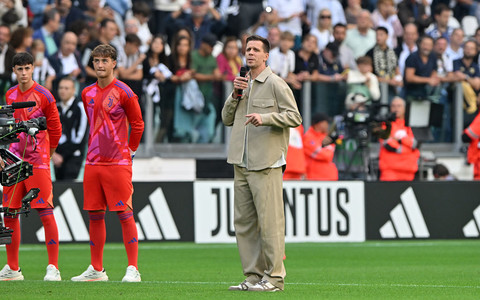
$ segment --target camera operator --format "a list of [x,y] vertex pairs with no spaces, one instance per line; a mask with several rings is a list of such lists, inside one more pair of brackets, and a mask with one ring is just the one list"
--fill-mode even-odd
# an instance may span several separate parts
[[395,97],[392,101],[390,107],[390,111],[395,114],[396,120],[391,123],[391,129],[390,136],[386,139],[380,141],[381,149],[380,147],[379,158],[380,181],[412,181],[418,169],[418,161],[420,153],[417,147],[417,142],[410,127],[405,126],[405,113],[406,105],[404,100],[399,97]]
[[40,188],[39,197],[31,203],[31,207],[37,210],[45,230],[45,239],[48,255],[48,263],[45,281],[61,281],[60,273],[58,269],[58,230],[53,213],[53,204],[52,185],[50,173],[50,158],[58,144],[62,130],[58,112],[54,98],[50,92],[32,79],[34,68],[34,60],[31,54],[24,52],[16,54],[13,58],[13,69],[19,84],[9,89],[5,95],[7,104],[10,105],[14,102],[22,102],[31,101],[36,102],[36,106],[25,109],[15,110],[13,117],[18,121],[25,121],[40,117],[46,117],[47,131],[38,132],[35,139],[24,132],[18,135],[20,141],[11,145],[9,151],[33,165],[34,171],[32,176],[12,186],[4,186],[3,208],[8,208],[9,214],[4,217],[5,226],[13,230],[10,244],[6,246],[7,258],[7,264],[0,272],[0,280],[23,280],[24,278],[19,267],[20,225],[17,212],[22,206],[22,198],[33,188]]

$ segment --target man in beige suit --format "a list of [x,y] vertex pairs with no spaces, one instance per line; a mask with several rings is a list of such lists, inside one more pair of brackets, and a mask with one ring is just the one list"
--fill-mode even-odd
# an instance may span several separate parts
[[[234,182],[234,219],[237,241],[244,274],[247,279],[238,285],[229,287],[230,290],[253,291],[274,291],[283,290],[284,286],[285,269],[283,263],[285,247],[285,225],[282,180],[282,168],[285,164],[289,138],[289,127],[298,127],[302,121],[291,90],[283,79],[274,74],[266,64],[269,54],[270,46],[267,40],[258,36],[251,36],[247,39],[246,60],[250,71],[246,77],[236,77],[234,81],[234,91],[227,100],[222,111],[222,121],[227,126],[233,126],[228,153],[228,163],[233,164],[235,173]],[[243,95],[239,96],[239,90],[244,90]]]

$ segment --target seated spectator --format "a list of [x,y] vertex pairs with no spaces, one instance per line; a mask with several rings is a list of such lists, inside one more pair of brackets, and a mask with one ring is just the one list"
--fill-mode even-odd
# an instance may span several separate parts
[[417,43],[418,37],[418,33],[417,26],[413,23],[407,23],[404,28],[404,33],[403,42],[395,51],[397,55],[398,59],[398,63],[400,74],[404,77],[405,67],[405,62],[409,55],[418,50]]
[[464,41],[464,33],[463,29],[459,28],[455,28],[457,29],[454,29],[450,38],[450,42],[447,49],[446,48],[446,53],[452,61],[463,58],[463,46],[462,48]]
[[75,81],[79,83],[83,83],[86,77],[86,73],[85,69],[82,64],[80,56],[77,50],[76,50],[78,38],[73,32],[67,32],[63,35],[59,51],[52,55],[48,59],[56,74],[56,79],[54,82],[54,90],[56,91],[59,82],[62,78],[66,77],[70,77]]
[[[212,33],[216,35],[217,39],[221,38],[225,31],[226,27],[226,23],[221,18],[221,16],[215,8],[210,5],[212,0],[187,0],[185,5],[178,11],[176,11],[171,14],[171,19],[168,23],[169,28],[166,30],[170,34],[173,32],[177,32],[180,27],[187,26],[194,34],[194,49],[196,49],[200,46],[201,40],[207,33]],[[189,8],[192,13],[185,13]]]
[[362,56],[357,59],[358,70],[349,70],[347,78],[347,100],[360,94],[368,101],[376,101],[380,99],[380,92],[378,80],[376,76],[372,72],[372,61],[370,57],[366,56]]
[[60,115],[60,119],[62,126],[62,134],[58,146],[52,156],[52,161],[54,165],[56,180],[73,180],[77,178],[83,162],[86,145],[86,134],[88,126],[87,118],[82,101],[76,97],[75,84],[74,80],[68,77],[65,77],[59,81],[58,96],[59,94],[57,105],[58,111]]
[[391,127],[390,136],[384,140],[380,140],[379,166],[380,172],[380,181],[412,181],[418,169],[418,160],[420,156],[420,152],[417,148],[417,142],[410,127],[405,126],[405,109],[406,105],[403,99],[397,97],[392,100],[390,107],[390,112],[395,113],[396,117],[395,121],[391,122]]
[[145,54],[140,52],[139,49],[141,45],[141,41],[139,37],[133,34],[128,34],[126,37],[126,41],[125,46],[123,51],[118,59],[117,67],[118,73],[118,78],[129,86],[132,90],[140,99],[142,94],[143,64],[144,59],[147,58]]
[[334,181],[338,180],[338,171],[336,166],[333,161],[335,150],[335,142],[329,135],[329,117],[325,114],[319,113],[312,116],[312,124],[303,137],[303,143],[306,165],[306,178],[310,180],[317,180]]
[[388,36],[387,43],[388,47],[393,49],[397,47],[397,40],[403,36],[403,28],[397,15],[395,4],[394,0],[378,0],[377,4],[377,8],[372,14],[373,27],[375,28],[382,27],[386,28]]
[[436,180],[449,181],[456,181],[457,179],[456,177],[451,174],[446,166],[442,164],[436,164],[433,168],[432,170],[434,179]]
[[372,48],[375,44],[375,31],[371,28],[372,26],[370,16],[370,12],[367,10],[363,10],[359,15],[357,19],[357,28],[349,29],[345,40],[346,45],[353,51],[355,58],[365,55],[368,50]]
[[57,52],[60,42],[60,33],[58,32],[60,25],[60,15],[57,9],[52,9],[44,13],[43,22],[43,26],[33,32],[33,39],[41,39],[45,46],[45,56],[50,56]]
[[33,41],[31,49],[31,53],[34,58],[34,67],[33,80],[47,89],[53,92],[54,91],[53,86],[53,82],[56,77],[56,73],[49,62],[47,58],[44,57],[45,46],[41,40],[38,39]]
[[425,36],[420,40],[419,50],[411,54],[406,60],[405,65],[404,88],[407,101],[418,99],[438,101],[440,80],[437,74],[437,60],[433,51],[433,39],[429,36]]
[[445,37],[450,43],[450,38],[452,34],[454,28],[450,27],[448,23],[451,13],[451,9],[445,4],[441,3],[435,7],[434,16],[434,22],[425,30],[425,34],[435,39],[439,37]]
[[431,23],[431,18],[429,17],[430,13],[430,6],[425,4],[421,1],[404,0],[397,4],[398,17],[400,21],[403,26],[406,26],[406,24],[413,23],[417,26],[419,32],[423,32],[426,27]]
[[303,138],[304,130],[303,124],[295,128],[290,128],[289,142],[286,160],[286,168],[284,172],[283,179],[286,180],[301,180],[305,178],[306,174],[306,164],[302,136]]
[[16,53],[22,52],[26,52],[30,51],[31,45],[32,47],[33,37],[33,32],[31,28],[29,27],[19,27],[14,31],[12,32],[10,41],[10,45],[12,46]]
[[216,58],[217,64],[221,74],[224,76],[227,81],[233,81],[238,74],[239,74],[242,63],[241,57],[239,55],[239,50],[236,37],[227,37],[224,43],[223,51]]
[[322,9],[318,17],[319,21],[316,27],[312,27],[309,33],[317,37],[318,44],[317,51],[322,51],[329,42],[333,42],[334,39],[332,33],[332,23],[331,21],[332,15],[328,9]]
[[268,62],[267,62],[273,72],[282,78],[288,83],[295,89],[301,89],[301,84],[296,78],[295,74],[293,73],[295,69],[295,53],[291,49],[294,45],[294,41],[295,37],[288,31],[286,31],[281,34],[279,47],[277,47],[271,50],[269,55]]
[[269,11],[265,10],[261,13],[257,22],[247,29],[247,31],[251,33],[253,35],[258,35],[264,38],[267,38],[269,30],[274,27],[277,26],[278,20],[278,14],[276,10],[271,8],[272,7],[268,7]]
[[345,43],[346,31],[346,25],[342,24],[337,24],[333,27],[333,31],[334,43],[338,44],[339,50],[339,58],[343,68],[346,69],[356,69],[356,64],[353,52]]
[[397,93],[396,88],[403,86],[402,78],[397,63],[397,58],[393,49],[392,49],[387,45],[388,33],[387,29],[384,27],[376,27],[376,38],[377,44],[365,54],[373,60],[373,72],[377,77],[379,82],[386,82],[388,85],[388,95],[387,95],[389,102]]

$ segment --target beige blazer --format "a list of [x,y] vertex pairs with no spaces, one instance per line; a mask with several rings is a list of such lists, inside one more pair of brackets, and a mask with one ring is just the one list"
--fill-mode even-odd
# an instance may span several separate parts
[[[285,81],[271,71],[270,67],[266,67],[257,77],[250,86],[243,94],[241,100],[233,99],[231,93],[222,110],[222,121],[227,126],[233,126],[229,145],[227,163],[240,165],[245,151],[247,159],[247,169],[255,171],[265,169],[270,167],[283,157],[286,158],[289,139],[289,127],[296,127],[301,124],[302,119],[297,107],[292,91]],[[257,113],[261,115],[263,125],[256,127],[250,123],[245,126],[246,114]]]

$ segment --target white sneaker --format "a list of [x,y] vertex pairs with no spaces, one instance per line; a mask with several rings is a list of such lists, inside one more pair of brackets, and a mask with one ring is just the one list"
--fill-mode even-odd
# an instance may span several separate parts
[[266,280],[263,280],[261,281],[252,287],[247,290],[252,291],[271,292],[281,291],[281,289],[273,285],[273,284]]
[[53,265],[51,264],[49,264],[46,269],[46,274],[44,278],[44,281],[61,281],[60,271]]
[[247,291],[251,288],[254,287],[254,284],[251,283],[246,280],[243,281],[243,282],[238,285],[230,286],[229,289],[231,291]]
[[122,282],[139,282],[141,281],[141,277],[139,272],[135,266],[130,265],[130,266],[127,267],[125,276],[123,277]]
[[108,281],[108,277],[104,268],[102,271],[96,271],[91,264],[89,266],[86,271],[81,274],[81,275],[74,277],[71,278],[72,281],[81,281],[85,282],[92,281]]
[[24,280],[24,275],[23,277],[20,267],[17,271],[11,270],[8,264],[6,264],[0,272],[0,281],[20,280]]

